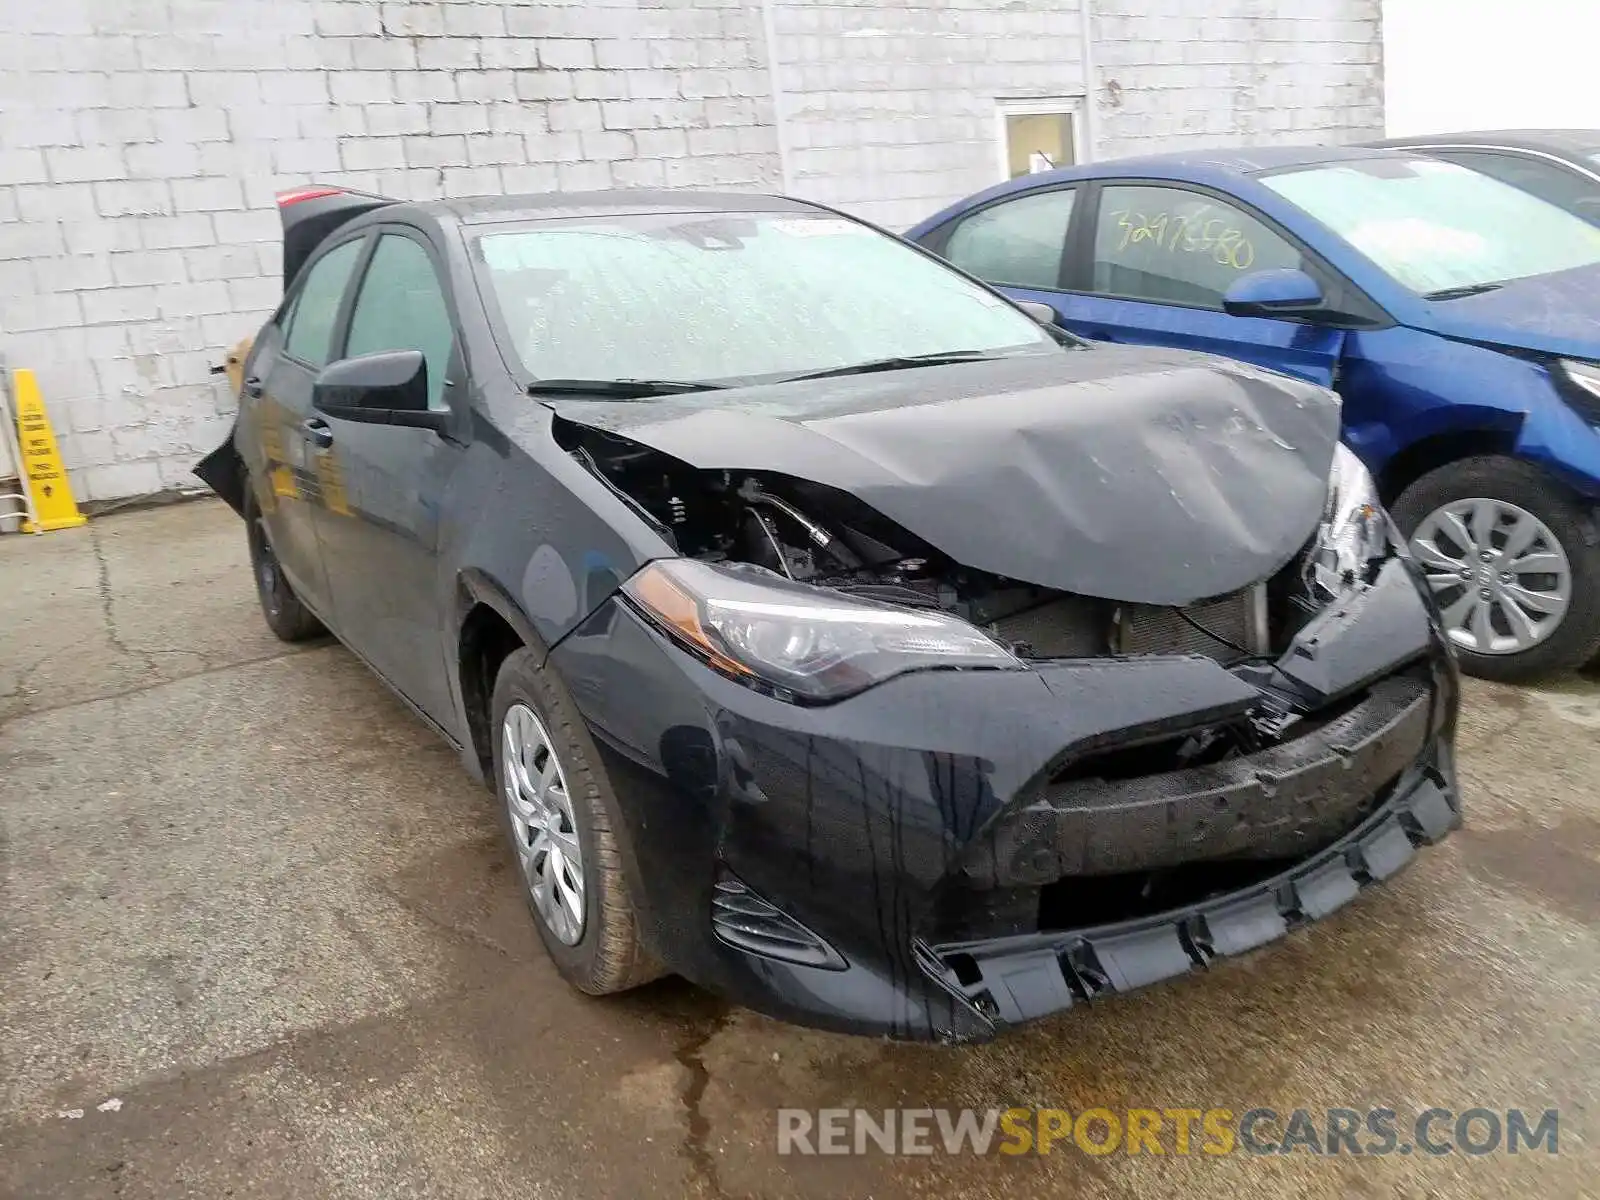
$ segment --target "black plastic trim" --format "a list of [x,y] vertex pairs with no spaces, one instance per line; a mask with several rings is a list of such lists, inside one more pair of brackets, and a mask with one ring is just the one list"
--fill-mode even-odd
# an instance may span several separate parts
[[1160,916],[1064,934],[1038,934],[976,943],[918,944],[918,960],[929,973],[938,962],[937,982],[965,996],[979,1012],[1003,1026],[1020,1023],[1111,993],[1124,992],[1207,967],[1214,958],[1236,956],[1272,942],[1299,925],[1318,920],[1345,906],[1366,888],[1392,876],[1414,857],[1419,847],[1437,842],[1461,824],[1453,781],[1435,767],[1413,771],[1378,812],[1339,842],[1295,867],[1242,893],[1185,907]]

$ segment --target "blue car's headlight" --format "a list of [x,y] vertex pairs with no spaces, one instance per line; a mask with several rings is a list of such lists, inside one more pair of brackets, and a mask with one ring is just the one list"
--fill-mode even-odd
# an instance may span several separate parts
[[1336,449],[1330,472],[1327,502],[1310,559],[1311,579],[1326,598],[1333,599],[1359,582],[1369,581],[1378,563],[1404,548],[1382,504],[1374,479],[1359,459],[1341,443]]
[[1587,421],[1600,424],[1600,364],[1567,359],[1561,359],[1558,364],[1560,374],[1570,386],[1566,391],[1569,401]]

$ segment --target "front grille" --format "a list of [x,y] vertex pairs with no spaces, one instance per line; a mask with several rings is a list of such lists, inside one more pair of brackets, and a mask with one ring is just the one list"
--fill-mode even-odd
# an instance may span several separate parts
[[1265,585],[1256,585],[1217,599],[1181,608],[1132,604],[1121,607],[1116,628],[1116,652],[1125,655],[1198,654],[1226,662],[1264,651],[1262,632],[1253,628],[1257,593]]
[[1001,618],[994,622],[994,630],[1004,643],[1022,648],[1025,658],[1098,657],[1110,649],[1108,635],[1111,623],[1108,603],[1068,594],[1063,595],[1030,609]]
[[1199,766],[1139,775],[1094,775],[1045,784],[1031,801],[1003,814],[967,852],[965,874],[970,887],[1037,887],[1068,876],[1117,874],[1225,859],[1252,860],[1300,857],[1341,836],[1382,801],[1390,784],[1421,755],[1429,736],[1433,689],[1424,674],[1409,673],[1380,680],[1358,701],[1337,716],[1257,752]]

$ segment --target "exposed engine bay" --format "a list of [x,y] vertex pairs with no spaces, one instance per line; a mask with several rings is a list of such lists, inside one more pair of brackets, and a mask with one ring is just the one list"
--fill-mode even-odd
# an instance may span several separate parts
[[[682,554],[710,562],[751,564],[800,582],[886,603],[947,611],[989,631],[1020,657],[1089,656],[1113,652],[1114,606],[965,569],[848,495],[820,485],[787,477],[719,470],[699,470],[620,436],[581,428],[574,454],[661,530]],[[1000,626],[1048,607],[1054,619],[1027,623],[1031,637],[1007,636]],[[1068,613],[1054,611],[1066,602],[1076,620],[1062,620]]]
[[1228,663],[1275,653],[1318,607],[1306,598],[1304,555],[1269,582],[1183,608],[1125,603],[1050,589],[967,568],[846,493],[822,484],[772,473],[696,468],[621,435],[564,423],[561,437],[569,451],[654,526],[684,555],[709,562],[752,565],[794,581],[888,604],[949,612],[984,630],[1022,660],[1138,654],[1202,654]]

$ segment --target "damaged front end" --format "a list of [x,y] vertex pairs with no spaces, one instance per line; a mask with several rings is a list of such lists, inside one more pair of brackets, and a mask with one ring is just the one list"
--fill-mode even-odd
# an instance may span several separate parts
[[974,568],[847,490],[780,471],[694,466],[623,433],[557,418],[557,439],[660,532],[682,557],[654,563],[553,655],[609,758],[608,772],[645,795],[658,774],[673,795],[628,818],[646,892],[644,907],[705,913],[698,931],[671,920],[654,937],[676,969],[767,1011],[823,1025],[909,1037],[967,1041],[1075,1003],[1171,977],[1255,947],[1334,910],[1460,823],[1451,749],[1459,685],[1432,606],[1359,461],[1329,445],[1317,517],[1286,556],[1258,546],[1267,569],[1220,594],[1165,604],[1185,588],[1151,565],[1114,572],[1124,594],[1107,595],[1080,566],[1072,589]]

